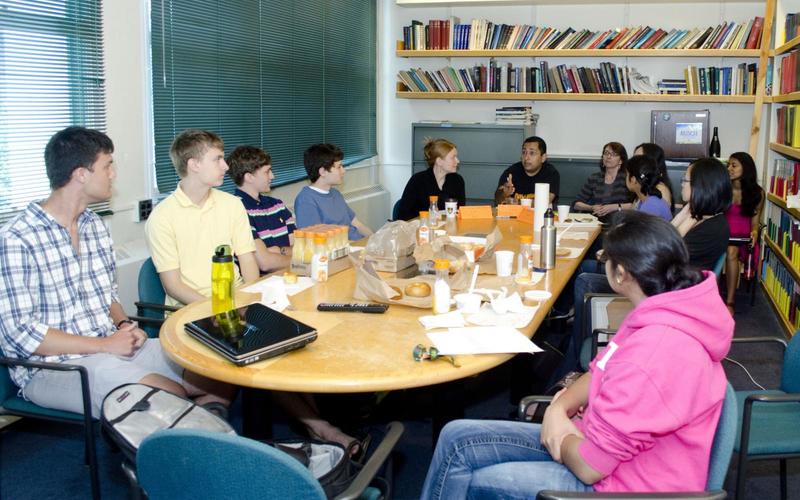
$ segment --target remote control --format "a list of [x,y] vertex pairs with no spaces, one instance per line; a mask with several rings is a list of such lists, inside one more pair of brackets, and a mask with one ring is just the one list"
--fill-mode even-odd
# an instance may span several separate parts
[[353,312],[376,313],[383,313],[388,309],[389,305],[374,303],[319,303],[316,310],[323,311]]

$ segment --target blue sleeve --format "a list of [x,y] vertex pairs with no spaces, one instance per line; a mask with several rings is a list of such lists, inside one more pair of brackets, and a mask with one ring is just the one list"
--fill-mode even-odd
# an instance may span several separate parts
[[304,188],[297,196],[295,200],[294,211],[295,209],[297,227],[300,228],[322,223],[321,213],[314,198],[313,193],[309,193],[310,190]]

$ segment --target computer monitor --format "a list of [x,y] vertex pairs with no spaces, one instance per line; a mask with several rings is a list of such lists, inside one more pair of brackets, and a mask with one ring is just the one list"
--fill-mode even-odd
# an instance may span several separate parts
[[666,159],[680,161],[692,161],[698,158],[708,156],[710,136],[709,129],[710,110],[651,110],[651,129],[650,140],[663,148]]

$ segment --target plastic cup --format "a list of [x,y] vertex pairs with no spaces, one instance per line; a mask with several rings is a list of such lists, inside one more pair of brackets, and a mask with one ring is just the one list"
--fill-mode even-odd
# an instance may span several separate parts
[[466,313],[475,313],[479,312],[481,304],[481,295],[474,293],[461,293],[454,296],[456,307],[459,311]]
[[512,272],[514,257],[514,251],[496,251],[495,254],[496,262],[496,266],[497,276],[502,277],[506,277],[511,276]]
[[528,207],[532,207],[533,199],[529,198],[522,198],[520,201],[520,205]]
[[456,200],[447,200],[445,203],[445,208],[446,218],[451,219],[455,219],[457,212],[458,204]]
[[569,205],[558,205],[557,207],[558,213],[558,217],[560,222],[563,222],[569,217],[570,207]]

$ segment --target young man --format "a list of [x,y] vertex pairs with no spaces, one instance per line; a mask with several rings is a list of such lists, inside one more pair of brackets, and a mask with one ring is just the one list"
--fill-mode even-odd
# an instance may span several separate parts
[[[151,339],[128,318],[119,302],[114,255],[110,233],[100,217],[87,208],[89,204],[109,200],[114,177],[113,142],[101,132],[80,127],[69,127],[55,134],[45,148],[45,164],[52,191],[47,200],[34,202],[0,230],[0,278],[0,345],[5,356],[25,360],[53,362],[84,366],[88,370],[93,417],[99,417],[102,399],[114,388],[125,383],[143,383],[181,395],[195,397],[199,404],[213,403],[228,406],[233,392],[229,386],[208,380],[184,370],[166,358],[157,339]],[[83,414],[80,380],[77,373],[10,367],[11,377],[26,398],[41,406]]]
[[260,271],[265,273],[288,267],[291,260],[291,248],[295,226],[294,217],[281,200],[261,194],[270,191],[271,182],[274,178],[270,155],[260,148],[249,146],[239,146],[232,151],[227,159],[229,170],[228,174],[237,186],[234,194],[241,199],[248,216],[256,251],[255,255]]
[[174,192],[155,207],[145,226],[146,239],[156,268],[166,292],[168,305],[182,305],[211,296],[211,259],[217,245],[228,244],[238,259],[239,267],[235,267],[237,285],[257,279],[260,274],[255,255],[255,247],[247,215],[241,201],[237,197],[213,188],[222,185],[228,167],[224,159],[223,140],[212,132],[189,129],[178,135],[171,146],[170,157],[181,180]]
[[355,213],[348,205],[339,191],[333,188],[343,182],[345,172],[342,163],[343,153],[337,146],[330,144],[317,144],[308,148],[304,154],[304,166],[312,185],[303,188],[298,194],[295,200],[294,207],[297,218],[297,227],[301,228],[322,223],[349,226],[348,236],[350,240],[357,240],[373,234],[372,230],[355,217]]
[[502,173],[498,182],[498,188],[495,194],[495,202],[499,204],[511,197],[518,201],[525,198],[534,198],[536,183],[548,183],[550,187],[550,202],[555,204],[558,198],[560,178],[558,171],[547,161],[546,144],[542,137],[532,136],[525,139],[522,145],[521,161],[513,164]]

